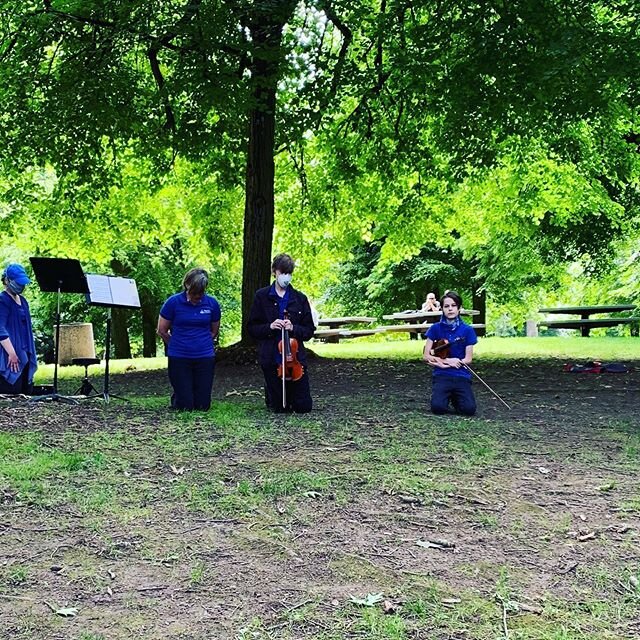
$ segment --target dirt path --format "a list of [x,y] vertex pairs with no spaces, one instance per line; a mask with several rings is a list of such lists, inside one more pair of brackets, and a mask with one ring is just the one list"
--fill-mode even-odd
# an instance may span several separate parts
[[[183,416],[164,410],[168,386],[163,372],[125,374],[113,378],[112,390],[132,398],[133,403],[89,403],[77,407],[7,403],[0,406],[0,434],[7,438],[5,456],[10,459],[25,430],[39,434],[37,451],[51,452],[52,470],[32,480],[11,469],[13,480],[0,483],[0,637],[13,639],[238,638],[428,638],[471,639],[505,637],[505,627],[515,638],[630,638],[640,633],[639,564],[640,373],[597,375],[563,373],[559,361],[482,364],[476,370],[514,407],[510,412],[476,384],[480,412],[476,419],[436,418],[428,414],[428,378],[421,363],[317,360],[311,364],[315,411],[308,417],[277,417],[262,411],[261,378],[255,367],[218,366],[214,397],[226,401],[209,415]],[[81,462],[56,468],[54,452],[80,452]],[[388,605],[358,606],[350,600],[380,593]],[[55,610],[76,609],[66,618]]]

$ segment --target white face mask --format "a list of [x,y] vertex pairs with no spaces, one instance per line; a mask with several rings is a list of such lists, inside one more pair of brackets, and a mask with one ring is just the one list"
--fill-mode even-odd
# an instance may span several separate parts
[[290,274],[278,274],[276,280],[277,282],[280,287],[284,289],[288,287],[292,279],[292,275]]

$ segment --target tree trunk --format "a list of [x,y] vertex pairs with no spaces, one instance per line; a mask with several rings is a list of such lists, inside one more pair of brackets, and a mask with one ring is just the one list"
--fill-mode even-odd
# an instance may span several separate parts
[[141,300],[142,306],[142,325],[143,347],[143,357],[155,357],[157,354],[157,337],[156,330],[159,308],[155,301],[145,300]]
[[[127,359],[131,358],[131,350],[128,332],[128,321],[130,314],[129,309],[114,307],[112,310],[112,329],[111,333],[113,348],[113,357],[117,359]],[[109,262],[114,274],[119,277],[129,277],[128,269],[118,260],[114,258]]]
[[[472,323],[486,324],[486,291],[483,286],[485,282],[479,283],[475,277],[472,284],[473,289],[472,292],[472,308],[480,311],[479,315],[472,318]],[[486,329],[477,329],[476,332],[478,336],[484,336],[486,333]]]
[[114,307],[112,309],[112,333],[113,355],[114,359],[128,359],[132,357],[128,332],[128,320],[130,313],[129,309]]
[[255,292],[269,283],[271,254],[274,224],[274,191],[275,169],[274,157],[276,116],[276,98],[279,62],[282,56],[281,43],[283,28],[292,15],[296,3],[290,0],[282,0],[278,3],[256,3],[250,27],[253,49],[253,55],[250,68],[253,85],[253,106],[250,112],[245,197],[242,296],[242,320],[241,343],[247,345],[251,342],[246,325]]

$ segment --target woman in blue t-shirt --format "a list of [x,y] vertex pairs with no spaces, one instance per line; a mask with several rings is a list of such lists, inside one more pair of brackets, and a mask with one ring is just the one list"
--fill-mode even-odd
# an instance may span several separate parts
[[[444,414],[449,412],[449,403],[453,406],[454,412],[465,415],[474,415],[476,411],[476,402],[471,385],[472,374],[465,365],[470,365],[473,358],[473,346],[478,342],[474,329],[461,320],[460,313],[462,306],[462,299],[455,291],[448,291],[441,299],[440,304],[442,312],[442,319],[427,330],[423,358],[433,369],[433,378],[431,404],[431,411],[436,414]],[[434,342],[445,339],[449,344],[449,355],[445,358],[439,357],[433,350]]]
[[203,269],[197,268],[189,271],[183,279],[183,291],[168,298],[160,310],[157,332],[164,342],[168,360],[168,374],[173,390],[171,407],[181,410],[206,410],[210,408],[215,365],[215,349],[214,344],[219,332],[221,313],[219,304],[215,298],[206,294],[208,283],[208,273]]

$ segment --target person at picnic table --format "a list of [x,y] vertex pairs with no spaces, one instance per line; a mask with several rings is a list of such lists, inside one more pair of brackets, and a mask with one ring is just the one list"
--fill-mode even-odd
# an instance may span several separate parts
[[[471,364],[473,357],[473,347],[477,342],[476,332],[459,317],[463,299],[454,291],[448,291],[441,299],[442,316],[440,321],[427,329],[423,358],[433,369],[432,383],[431,410],[434,414],[445,414],[450,412],[450,404],[456,414],[474,415],[476,411],[476,400],[471,386],[472,374],[465,366]],[[447,357],[440,357],[434,350],[434,343],[446,339],[449,347]]]
[[[304,342],[313,336],[315,329],[312,313],[308,299],[305,294],[293,288],[291,284],[295,263],[288,254],[281,253],[274,257],[271,267],[274,279],[271,285],[260,289],[256,292],[250,312],[247,326],[249,334],[258,341],[258,359],[264,375],[265,401],[267,407],[277,413],[284,412],[309,413],[312,409],[312,401]],[[282,363],[282,356],[278,347],[282,337],[283,329],[298,342],[297,359],[303,367],[304,373],[299,380],[285,380],[284,394],[282,378],[278,376],[278,368]]]
[[215,368],[215,342],[219,333],[221,310],[216,298],[206,294],[209,281],[208,272],[201,268],[195,268],[187,272],[183,280],[183,290],[167,299],[161,308],[156,331],[164,342],[168,359],[168,375],[173,391],[171,398],[171,407],[178,410],[209,410],[211,403],[211,397]]
[[7,265],[2,274],[2,283],[5,289],[0,294],[0,394],[30,394],[33,387],[33,378],[37,367],[36,352],[29,306],[27,300],[21,295],[26,287],[31,281],[22,265],[14,263]]
[[426,297],[426,301],[422,304],[421,311],[424,312],[438,312],[442,310],[440,304],[436,298],[435,293],[429,292]]

